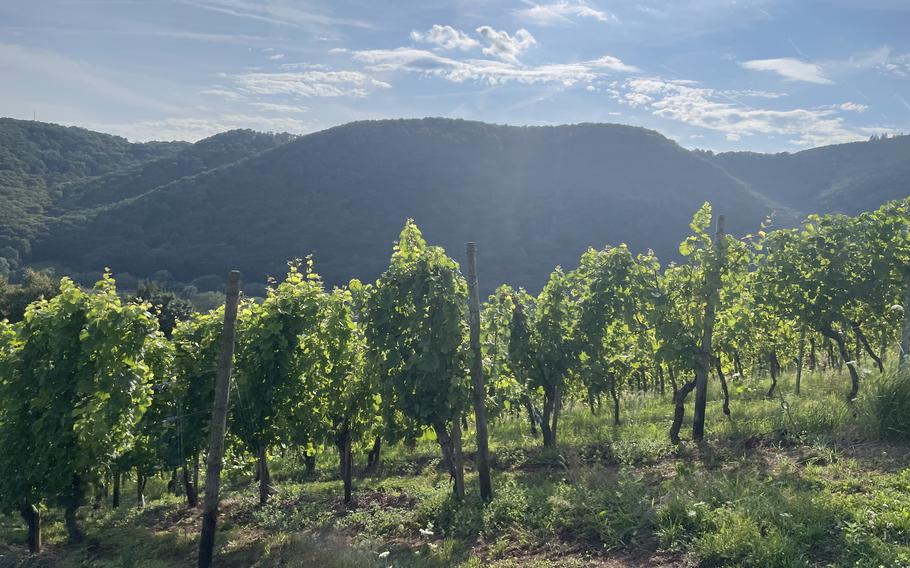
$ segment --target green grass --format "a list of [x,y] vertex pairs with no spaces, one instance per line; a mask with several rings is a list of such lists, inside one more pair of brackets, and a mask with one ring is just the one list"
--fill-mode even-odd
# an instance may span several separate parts
[[[731,382],[731,419],[722,416],[717,392],[710,391],[706,444],[673,446],[666,439],[672,409],[668,397],[629,395],[622,400],[622,426],[613,426],[609,414],[594,415],[578,404],[567,409],[560,424],[559,448],[545,451],[522,416],[500,420],[492,428],[495,500],[484,506],[477,493],[475,472],[467,470],[468,495],[462,503],[452,499],[449,478],[437,471],[437,446],[429,435],[412,447],[395,446],[384,451],[382,469],[375,475],[355,479],[355,503],[347,508],[340,503],[341,485],[335,473],[337,457],[331,450],[320,455],[315,477],[306,479],[302,462],[292,453],[272,460],[278,492],[267,507],[258,507],[249,468],[240,462],[229,466],[218,542],[219,566],[400,566],[404,567],[479,566],[586,566],[608,561],[610,565],[791,566],[910,566],[910,457],[904,434],[910,422],[910,380],[903,376],[866,377],[862,399],[853,405],[844,402],[847,377],[810,373],[803,377],[803,396],[794,396],[791,377],[780,381],[781,396],[767,401],[765,381]],[[47,511],[45,528],[46,552],[31,559],[24,551],[24,528],[17,517],[0,519],[0,565],[157,567],[193,565],[197,546],[198,511],[188,511],[177,496],[167,494],[163,478],[149,482],[149,506],[136,510],[130,482],[124,488],[125,501],[121,509],[80,510],[89,538],[83,546],[68,547],[58,511]],[[465,435],[467,456],[473,451],[473,429]]]

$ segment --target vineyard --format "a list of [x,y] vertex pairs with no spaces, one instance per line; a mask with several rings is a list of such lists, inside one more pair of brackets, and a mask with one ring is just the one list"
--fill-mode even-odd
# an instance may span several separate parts
[[[239,298],[233,348],[215,565],[390,566],[676,566],[910,566],[910,375],[903,368],[910,339],[910,198],[858,216],[812,215],[794,229],[778,229],[770,217],[750,235],[732,236],[708,203],[696,212],[679,250],[685,262],[663,264],[653,252],[637,254],[624,245],[586,250],[573,270],[556,267],[538,295],[503,284],[481,302],[483,243],[468,245],[464,262],[425,241],[415,222],[407,221],[380,279],[327,289],[312,258],[290,261],[285,277],[269,283],[265,299]],[[216,377],[226,321],[234,323],[231,306],[169,318],[160,303],[122,296],[107,274],[89,291],[64,278],[55,295],[35,301],[0,324],[0,565],[180,566],[196,564],[203,498],[217,406]]]

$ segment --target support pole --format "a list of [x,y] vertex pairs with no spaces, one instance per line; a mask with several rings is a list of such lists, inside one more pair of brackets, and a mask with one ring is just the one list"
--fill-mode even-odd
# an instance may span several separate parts
[[224,320],[219,357],[216,370],[216,379],[212,418],[210,425],[211,436],[207,462],[202,528],[200,540],[198,564],[199,568],[209,568],[213,565],[214,542],[217,523],[221,471],[223,466],[224,444],[227,417],[239,295],[240,272],[235,270],[230,273],[227,281]]
[[476,242],[468,242],[466,246],[468,269],[470,346],[473,354],[473,360],[471,370],[476,428],[477,456],[476,460],[481,494],[483,501],[488,503],[493,497],[489,461],[488,434],[486,400],[486,389],[480,341],[480,299],[476,264],[477,250]]

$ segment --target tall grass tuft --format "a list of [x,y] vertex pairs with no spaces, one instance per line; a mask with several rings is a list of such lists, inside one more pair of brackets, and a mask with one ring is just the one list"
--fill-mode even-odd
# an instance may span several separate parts
[[869,434],[877,437],[882,440],[895,441],[910,441],[910,369],[906,368],[892,371],[881,377],[867,382],[865,392],[860,401],[862,422]]

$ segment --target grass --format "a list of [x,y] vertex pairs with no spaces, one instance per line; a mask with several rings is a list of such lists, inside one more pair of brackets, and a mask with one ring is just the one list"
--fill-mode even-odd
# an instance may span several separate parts
[[[910,379],[903,376],[867,377],[862,399],[851,406],[845,402],[846,377],[810,373],[803,378],[803,396],[794,396],[790,377],[780,380],[781,397],[766,400],[764,383],[732,381],[732,418],[722,416],[717,392],[710,393],[706,444],[671,446],[666,436],[672,410],[668,397],[629,395],[622,400],[623,424],[617,428],[608,414],[594,416],[582,405],[569,407],[561,421],[559,449],[544,450],[521,416],[505,418],[492,427],[495,500],[483,506],[471,468],[467,475],[468,495],[463,503],[452,499],[448,477],[438,472],[437,446],[429,435],[412,447],[386,448],[380,472],[356,479],[354,504],[343,506],[333,451],[321,455],[315,478],[307,480],[295,455],[276,456],[272,473],[279,490],[267,507],[258,507],[249,469],[238,463],[229,467],[217,545],[219,566],[439,567],[446,566],[764,566],[910,566],[910,459],[906,445],[910,414]],[[131,483],[126,483],[123,507],[80,510],[89,538],[82,546],[67,546],[59,511],[46,513],[46,552],[30,558],[24,551],[25,528],[17,517],[0,518],[0,565],[136,567],[190,566],[195,562],[199,512],[186,510],[180,497],[167,494],[163,478],[149,482],[149,505],[141,510],[134,507]],[[473,451],[471,431],[465,436],[467,456]]]

